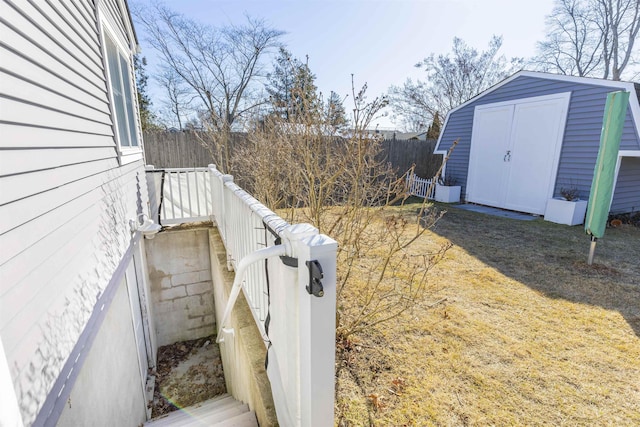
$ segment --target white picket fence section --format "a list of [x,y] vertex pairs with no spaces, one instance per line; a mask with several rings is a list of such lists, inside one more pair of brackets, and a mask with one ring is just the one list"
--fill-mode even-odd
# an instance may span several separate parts
[[435,199],[435,185],[436,184],[432,185],[433,179],[422,178],[414,174],[410,174],[412,175],[407,175],[406,181],[407,189],[409,194],[424,198],[431,200]]
[[[268,357],[267,370],[279,424],[285,426],[333,426],[335,358],[336,266],[337,243],[308,224],[289,224],[233,182],[233,176],[220,173],[213,164],[207,168],[158,170],[147,167],[147,178],[151,214],[154,220],[158,215],[163,225],[211,219],[217,227],[227,251],[227,267],[236,271],[241,260],[258,250],[277,245],[286,253],[286,263],[275,256],[249,266],[242,285],[242,290],[267,347]],[[323,271],[322,284],[325,292],[322,297],[310,295],[306,289],[310,279],[310,269],[306,264],[317,260]],[[224,344],[233,349],[234,331],[224,328]],[[270,319],[268,333],[264,325],[268,314]]]

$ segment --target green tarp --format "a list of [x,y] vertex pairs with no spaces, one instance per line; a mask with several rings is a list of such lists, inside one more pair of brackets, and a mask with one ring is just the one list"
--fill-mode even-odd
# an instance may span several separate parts
[[585,223],[585,232],[595,238],[601,238],[604,234],[612,197],[615,172],[619,149],[629,98],[629,92],[620,91],[607,94],[599,152],[595,166]]

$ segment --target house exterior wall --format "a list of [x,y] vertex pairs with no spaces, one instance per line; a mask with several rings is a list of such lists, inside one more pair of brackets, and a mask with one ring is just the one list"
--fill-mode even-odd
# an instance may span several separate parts
[[[128,221],[146,210],[147,196],[142,149],[121,150],[115,140],[102,43],[102,26],[107,25],[132,48],[133,38],[125,5],[117,0],[100,2],[100,10],[96,10],[94,2],[85,0],[73,2],[0,2],[0,111],[0,263],[0,335],[24,425],[33,423],[57,380],[93,313],[98,309],[96,302],[111,281],[132,242]],[[103,405],[113,396],[101,395]],[[137,359],[129,362],[137,366]]]
[[58,427],[92,426],[97,427],[125,426],[136,427],[146,421],[146,401],[140,390],[142,381],[137,363],[131,363],[137,359],[135,338],[131,326],[132,318],[127,293],[128,287],[123,279],[117,286],[117,290],[108,313],[83,366],[80,371],[78,378],[57,423]]
[[622,157],[617,181],[610,211],[612,213],[623,213],[636,212],[640,211],[640,157]]
[[[571,96],[560,157],[554,196],[558,196],[562,187],[577,186],[581,198],[588,198],[599,146],[604,108],[607,94],[613,91],[626,89],[628,85],[621,83],[619,87],[598,85],[595,79],[592,84],[567,80],[557,80],[523,75],[487,93],[479,96],[475,100],[452,112],[448,117],[437,147],[437,152],[446,152],[454,140],[459,138],[459,142],[447,164],[447,174],[454,176],[462,187],[462,194],[466,194],[467,177],[474,110],[475,106],[545,95],[567,92],[571,92]],[[637,131],[633,122],[631,109],[628,109],[619,150],[636,150],[640,149]]]

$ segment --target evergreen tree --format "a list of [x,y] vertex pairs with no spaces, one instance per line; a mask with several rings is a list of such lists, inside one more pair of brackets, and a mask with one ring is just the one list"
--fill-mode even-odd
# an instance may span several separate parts
[[147,84],[148,76],[146,75],[145,68],[147,64],[146,59],[137,54],[133,57],[134,61],[134,65],[136,80],[136,86],[137,98],[140,116],[142,131],[158,128],[158,126],[155,122],[156,120],[155,116],[150,110],[152,103],[146,91],[147,89]]
[[326,105],[326,116],[328,125],[332,128],[334,132],[339,130],[346,126],[348,121],[343,103],[338,94],[332,91]]
[[289,122],[299,122],[305,114],[314,114],[318,112],[320,105],[315,84],[315,76],[310,70],[307,63],[303,63],[292,55],[287,49],[281,47],[274,65],[274,71],[268,75],[267,91],[270,97],[272,108],[271,114],[275,115]]
[[436,111],[434,115],[432,123],[428,128],[426,136],[427,139],[438,139],[441,129],[441,119],[440,121],[439,113]]

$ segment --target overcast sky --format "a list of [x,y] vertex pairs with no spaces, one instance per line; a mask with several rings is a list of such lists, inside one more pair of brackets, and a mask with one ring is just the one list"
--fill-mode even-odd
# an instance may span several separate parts
[[[327,96],[332,90],[343,96],[349,94],[345,106],[350,110],[351,76],[352,72],[359,86],[367,81],[369,98],[381,95],[392,85],[401,85],[408,77],[419,78],[425,73],[413,66],[431,53],[446,53],[451,50],[453,37],[460,37],[468,44],[480,50],[486,49],[492,34],[503,35],[502,53],[508,57],[516,56],[527,57],[534,55],[536,42],[544,38],[545,18],[552,10],[553,0],[355,0],[321,1],[314,0],[274,1],[166,0],[165,4],[170,8],[198,21],[216,26],[244,22],[244,13],[264,19],[274,27],[287,32],[283,39],[294,56],[304,61],[308,54],[310,68],[317,78],[317,87]],[[142,25],[136,25],[142,52],[150,62],[146,73],[153,76],[155,63],[153,49],[146,43]],[[155,83],[149,78],[150,94],[155,102],[158,95]],[[389,119],[381,119],[380,125],[386,127],[393,126]],[[137,0],[136,4],[149,2]]]

